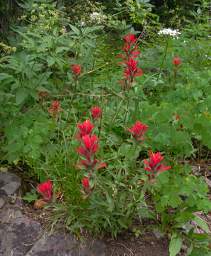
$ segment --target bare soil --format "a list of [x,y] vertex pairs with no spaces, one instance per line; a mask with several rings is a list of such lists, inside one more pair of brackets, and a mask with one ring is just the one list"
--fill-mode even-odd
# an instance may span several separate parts
[[129,233],[125,233],[124,235],[119,236],[116,240],[110,239],[106,240],[107,249],[106,254],[106,256],[168,256],[168,240],[165,238],[157,238],[151,233],[146,233],[137,238],[133,235]]

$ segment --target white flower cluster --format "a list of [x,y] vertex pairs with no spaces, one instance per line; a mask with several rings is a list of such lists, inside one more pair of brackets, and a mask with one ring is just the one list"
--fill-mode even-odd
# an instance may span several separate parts
[[181,33],[180,34],[179,30],[175,29],[176,30],[169,28],[165,28],[161,30],[158,32],[158,35],[165,35],[170,36],[175,38],[179,38],[178,37]]
[[107,16],[97,12],[94,12],[90,14],[90,20],[99,23],[97,24],[104,22],[106,20]]

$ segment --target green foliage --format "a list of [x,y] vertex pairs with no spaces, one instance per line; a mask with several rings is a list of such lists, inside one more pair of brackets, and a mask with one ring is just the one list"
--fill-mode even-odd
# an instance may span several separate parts
[[[195,36],[195,30],[189,24],[179,38],[159,37],[154,33],[155,42],[147,42],[140,39],[142,55],[137,59],[144,72],[143,76],[137,77],[129,90],[124,92],[118,82],[122,77],[122,70],[118,65],[117,54],[122,43],[117,37],[100,33],[105,28],[105,24],[89,22],[83,26],[78,22],[73,22],[68,17],[65,9],[61,7],[57,8],[53,1],[26,1],[21,6],[26,10],[22,18],[22,25],[14,30],[16,34],[15,49],[2,45],[5,50],[0,60],[0,77],[1,87],[0,91],[1,113],[2,159],[11,163],[24,162],[30,167],[31,171],[42,181],[48,178],[54,182],[54,192],[63,192],[64,202],[53,203],[54,212],[59,221],[63,220],[67,228],[79,235],[81,230],[85,229],[95,234],[111,233],[114,237],[123,230],[132,228],[133,221],[138,218],[153,220],[154,225],[171,238],[169,251],[171,256],[177,255],[183,244],[188,245],[188,255],[197,255],[199,248],[207,255],[209,241],[207,224],[195,215],[196,211],[206,213],[211,210],[211,204],[207,197],[208,189],[202,177],[196,177],[188,166],[182,164],[183,160],[193,159],[202,146],[209,152],[211,148],[210,122],[211,116],[209,44],[203,34]],[[85,169],[79,170],[80,161],[77,149],[81,141],[77,139],[77,124],[90,118],[95,125],[93,133],[99,137],[100,148],[96,158],[107,163],[108,167],[94,171],[90,179],[91,189],[87,192],[81,184],[82,178],[87,175]],[[117,1],[116,7],[120,12],[118,17],[127,13],[133,22],[146,28],[150,27],[156,18],[152,13],[150,1]],[[152,174],[146,173],[143,162],[147,157],[147,151],[162,152],[166,162],[173,167],[167,172]],[[139,119],[149,127],[143,142],[132,140],[128,130]],[[89,109],[97,104],[103,111],[102,120],[93,120]],[[57,114],[53,115],[51,109],[53,100],[57,100],[61,103]],[[71,64],[81,64],[82,70],[78,75],[71,71]],[[176,68],[172,63],[172,57],[179,55],[183,63]],[[107,15],[107,19],[113,24],[119,25],[118,18],[111,17],[116,11],[112,11],[111,16]],[[27,194],[25,200],[31,201],[35,200],[35,195]],[[197,234],[194,223],[203,230],[204,234]],[[103,15],[109,11],[97,4]],[[129,26],[121,20],[123,26],[121,32]],[[202,25],[199,21],[198,28]]]

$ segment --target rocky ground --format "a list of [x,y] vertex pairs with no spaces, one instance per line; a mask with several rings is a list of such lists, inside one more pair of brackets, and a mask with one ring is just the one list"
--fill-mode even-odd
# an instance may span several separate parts
[[43,225],[43,218],[39,216],[37,211],[25,205],[21,199],[20,189],[21,187],[21,179],[15,174],[8,172],[0,172],[0,256],[159,256],[168,256],[168,240],[151,233],[146,233],[139,238],[134,237],[134,235],[127,232],[116,239],[106,238],[99,240],[88,239],[81,241],[77,240],[72,234],[60,231],[53,231],[55,232],[46,231],[45,225]]
[[106,256],[106,244],[98,240],[92,240],[80,242],[74,238],[74,236],[69,233],[57,232],[51,234],[45,231],[42,226],[38,221],[34,220],[23,213],[23,202],[19,198],[21,182],[20,178],[14,174],[6,172],[0,172],[0,256],[73,256]]

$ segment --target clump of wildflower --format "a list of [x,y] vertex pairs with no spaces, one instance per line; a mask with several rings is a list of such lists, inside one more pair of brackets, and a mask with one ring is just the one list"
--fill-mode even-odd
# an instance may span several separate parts
[[159,35],[169,36],[174,38],[178,38],[178,37],[181,33],[178,31],[180,30],[168,28],[165,28],[163,29],[158,32],[158,36]]
[[118,55],[122,60],[121,64],[124,66],[123,76],[124,76],[120,83],[122,85],[123,89],[127,89],[126,90],[130,89],[134,81],[134,78],[138,76],[142,76],[144,74],[143,73],[142,69],[138,67],[138,63],[135,59],[140,55],[140,51],[136,48],[138,48],[137,42],[138,40],[134,34],[128,34],[123,37],[124,43],[123,49],[123,54]]
[[48,180],[42,183],[37,186],[37,192],[42,195],[43,199],[46,201],[50,201],[52,199],[53,189],[53,182],[52,184],[51,180]]
[[91,114],[93,119],[97,119],[101,118],[102,114],[102,109],[101,108],[97,106],[93,106],[91,109]]
[[171,169],[171,166],[167,166],[161,163],[164,159],[160,152],[155,152],[157,153],[150,152],[149,155],[149,160],[146,160],[145,158],[144,163],[145,167],[143,168],[148,172],[149,172],[152,177],[154,177],[158,172],[158,174],[168,170]]
[[148,126],[147,125],[140,122],[141,121],[136,121],[136,123],[130,128],[128,130],[132,135],[133,136],[135,140],[139,141],[143,141],[144,140],[144,136],[147,130],[148,130]]

